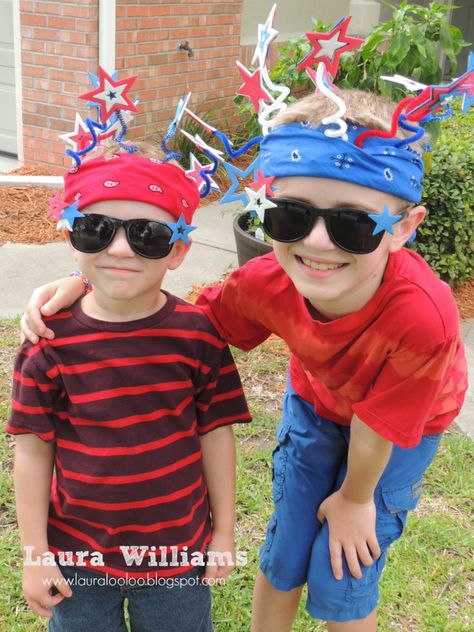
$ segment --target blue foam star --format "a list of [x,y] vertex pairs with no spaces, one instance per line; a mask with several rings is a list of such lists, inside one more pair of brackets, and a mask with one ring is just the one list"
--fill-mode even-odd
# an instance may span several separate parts
[[196,229],[198,227],[187,224],[182,212],[180,216],[176,223],[167,222],[167,226],[172,230],[172,235],[170,239],[169,243],[172,244],[181,239],[187,246],[189,243],[189,233]]
[[73,231],[73,225],[76,218],[81,218],[86,216],[78,210],[78,201],[76,201],[64,209],[61,215],[61,220],[67,221],[67,227],[69,231]]
[[234,201],[242,201],[245,205],[249,203],[249,198],[244,192],[236,193],[240,183],[238,179],[238,175],[242,179],[247,178],[253,171],[253,177],[255,181],[257,178],[259,158],[257,157],[244,171],[224,161],[224,166],[228,175],[232,182],[232,184],[220,201],[221,204]]
[[384,231],[385,231],[393,235],[393,225],[402,219],[403,215],[398,214],[390,215],[388,206],[384,205],[383,213],[379,214],[368,214],[369,218],[373,220],[376,225],[374,229],[372,234],[375,235]]

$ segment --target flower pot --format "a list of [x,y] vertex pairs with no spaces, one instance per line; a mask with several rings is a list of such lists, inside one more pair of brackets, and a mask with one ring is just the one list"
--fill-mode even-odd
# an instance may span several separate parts
[[251,216],[249,211],[244,211],[234,217],[233,226],[234,235],[237,251],[239,267],[243,265],[252,258],[266,254],[272,251],[272,245],[268,242],[257,239],[247,231]]

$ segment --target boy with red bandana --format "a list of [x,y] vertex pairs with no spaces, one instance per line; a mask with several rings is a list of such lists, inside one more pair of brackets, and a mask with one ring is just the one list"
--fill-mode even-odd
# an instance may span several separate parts
[[47,319],[55,339],[23,344],[15,361],[12,413],[6,430],[16,436],[15,481],[18,521],[25,554],[23,590],[31,609],[39,615],[50,617],[50,632],[75,632],[87,628],[113,632],[125,630],[124,602],[127,597],[131,630],[206,632],[212,630],[209,587],[205,581],[226,577],[236,562],[233,542],[235,449],[231,424],[250,420],[241,384],[228,347],[200,309],[160,289],[166,272],[181,265],[190,246],[191,220],[200,200],[197,185],[177,165],[163,162],[152,155],[123,152],[118,148],[82,163],[65,174],[65,197],[60,221],[77,263],[95,287],[67,310]]
[[[263,175],[273,181],[274,194],[263,218],[266,231],[273,239],[274,253],[253,260],[230,275],[222,286],[206,289],[198,301],[226,340],[245,350],[255,347],[273,333],[285,340],[291,352],[288,385],[273,460],[274,513],[269,523],[255,589],[252,628],[254,632],[289,632],[304,584],[308,586],[307,611],[314,617],[327,621],[330,632],[375,631],[378,584],[390,544],[400,537],[408,514],[418,503],[424,473],[435,455],[442,434],[460,410],[466,388],[466,365],[460,336],[457,309],[448,286],[439,280],[420,256],[404,247],[426,214],[421,201],[423,172],[422,158],[402,134],[387,139],[394,105],[384,99],[357,91],[339,91],[347,109],[343,121],[348,134],[334,138],[334,126],[322,124],[324,118],[334,114],[334,105],[321,94],[310,95],[280,114],[261,143],[260,162]],[[38,322],[39,310],[48,315],[80,293],[78,280],[65,280],[38,291],[23,324],[25,335],[50,335],[45,325]]]

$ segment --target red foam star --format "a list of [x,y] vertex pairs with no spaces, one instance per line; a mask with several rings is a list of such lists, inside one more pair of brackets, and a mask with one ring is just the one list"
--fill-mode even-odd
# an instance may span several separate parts
[[60,220],[62,211],[69,205],[61,199],[61,191],[57,190],[54,197],[49,198],[49,209],[47,213],[47,217],[54,216],[58,222]]
[[258,191],[265,184],[265,194],[270,197],[274,196],[273,190],[271,186],[272,182],[275,180],[275,176],[271,176],[265,177],[260,169],[257,172],[257,179],[250,184],[250,187]]
[[342,53],[352,50],[362,44],[365,41],[361,38],[351,37],[346,34],[351,18],[350,16],[340,21],[327,33],[315,32],[305,33],[313,48],[296,67],[297,70],[312,66],[320,62],[324,63],[328,71],[333,77],[336,76]]
[[241,87],[237,90],[237,94],[248,96],[251,100],[254,107],[257,112],[259,111],[259,100],[269,101],[273,100],[272,96],[262,87],[261,70],[258,69],[251,73],[239,62],[237,62],[239,72],[244,82]]
[[101,121],[104,123],[108,120],[113,112],[119,110],[137,111],[137,108],[127,95],[127,93],[138,76],[131,76],[124,79],[115,81],[103,68],[99,66],[99,86],[95,89],[79,96],[82,99],[99,104]]

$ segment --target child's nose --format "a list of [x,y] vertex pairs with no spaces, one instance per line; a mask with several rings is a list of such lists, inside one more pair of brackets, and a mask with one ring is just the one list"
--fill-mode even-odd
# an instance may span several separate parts
[[311,231],[302,241],[309,247],[316,250],[331,250],[336,248],[335,244],[331,240],[327,230],[326,224],[323,217],[318,217]]
[[122,226],[117,231],[112,241],[107,249],[107,253],[113,256],[128,257],[134,257],[135,255],[128,242],[125,230]]

